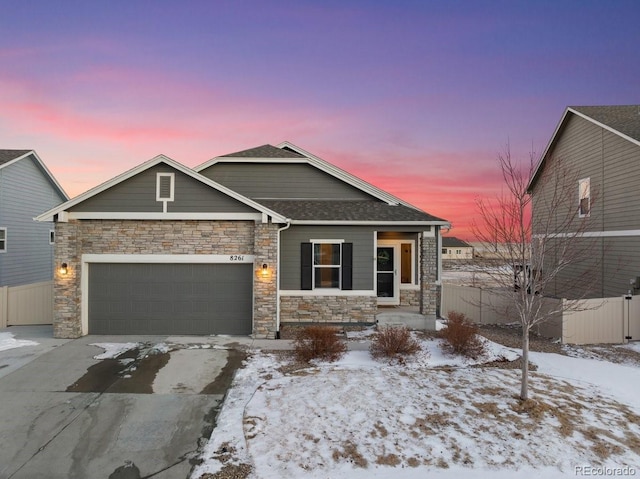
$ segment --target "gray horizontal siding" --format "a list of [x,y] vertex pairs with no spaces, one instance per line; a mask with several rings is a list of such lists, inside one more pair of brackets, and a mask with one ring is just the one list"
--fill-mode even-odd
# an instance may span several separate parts
[[200,172],[201,174],[250,198],[288,199],[371,199],[371,196],[320,170],[310,165],[298,163],[288,164],[230,163],[218,163]]
[[220,212],[224,213],[249,212],[257,212],[253,208],[186,175],[165,164],[159,164],[96,195],[71,208],[71,212],[163,212],[163,203],[156,200],[156,173],[175,173],[175,184],[174,201],[168,203],[167,211],[174,213],[199,212]]
[[66,200],[59,194],[34,160],[29,157],[12,164],[0,170],[0,227],[7,227],[7,253],[0,253],[0,286],[13,286],[51,280],[53,271],[53,245],[49,245],[49,231],[53,229],[53,223],[37,222],[32,219]]
[[311,239],[341,239],[349,243],[353,243],[353,290],[374,290],[373,275],[374,267],[373,263],[374,253],[374,228],[360,227],[353,227],[293,226],[281,233],[281,289],[288,290],[299,290],[301,285],[300,243],[307,243]]

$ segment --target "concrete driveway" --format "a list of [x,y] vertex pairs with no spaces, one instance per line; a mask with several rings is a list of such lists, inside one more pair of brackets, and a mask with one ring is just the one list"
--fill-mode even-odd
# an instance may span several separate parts
[[[80,339],[49,344],[36,354],[28,354],[29,347],[0,352],[0,372],[9,368],[9,372],[0,377],[0,479],[96,478],[123,479],[151,477],[171,479],[188,477],[200,448],[211,434],[216,414],[235,371],[244,357],[243,347],[234,338],[198,337],[134,336],[122,337],[88,336]],[[93,359],[104,350],[90,343],[127,343],[140,343],[115,359]]]

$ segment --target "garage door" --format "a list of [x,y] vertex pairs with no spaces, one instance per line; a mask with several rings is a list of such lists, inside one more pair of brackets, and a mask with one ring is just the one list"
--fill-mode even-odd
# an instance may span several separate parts
[[252,264],[121,264],[93,263],[89,266],[88,326],[90,334],[232,334],[244,335],[252,333]]

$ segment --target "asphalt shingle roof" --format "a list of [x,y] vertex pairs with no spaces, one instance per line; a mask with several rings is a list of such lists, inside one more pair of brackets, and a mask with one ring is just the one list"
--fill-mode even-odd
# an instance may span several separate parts
[[305,158],[304,156],[286,148],[278,148],[268,144],[266,144],[261,146],[221,156],[225,157],[254,158]]
[[28,150],[6,149],[0,149],[0,165],[7,163],[15,159],[28,153],[33,150]]
[[627,136],[636,140],[640,141],[640,105],[620,105],[616,106],[574,106],[569,107],[589,117],[598,122],[608,126]]
[[325,200],[257,200],[260,204],[293,220],[342,221],[392,221],[396,222],[419,221],[445,221],[422,211],[402,205],[389,205],[383,202],[371,201],[359,201],[341,200],[337,201]]
[[471,247],[471,245],[470,245],[464,241],[455,237],[442,237],[442,246],[445,247]]

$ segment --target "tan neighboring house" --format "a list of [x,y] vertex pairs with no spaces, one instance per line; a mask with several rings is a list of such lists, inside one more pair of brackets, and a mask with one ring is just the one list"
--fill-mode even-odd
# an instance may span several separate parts
[[442,260],[469,260],[474,258],[474,250],[473,246],[466,242],[455,237],[442,237]]

